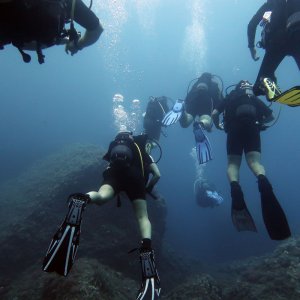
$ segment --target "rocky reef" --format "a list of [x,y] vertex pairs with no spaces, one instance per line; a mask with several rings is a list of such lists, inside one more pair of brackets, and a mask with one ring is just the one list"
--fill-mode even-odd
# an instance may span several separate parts
[[[84,213],[81,240],[76,263],[66,279],[58,275],[42,272],[41,264],[51,238],[66,214],[68,195],[75,192],[85,192],[98,189],[102,179],[101,174],[106,165],[102,159],[103,151],[93,145],[73,145],[38,162],[17,178],[1,185],[0,236],[0,298],[6,300],[87,299],[119,300],[134,299],[139,285],[140,275],[138,253],[128,254],[128,250],[137,247],[139,242],[139,235],[136,222],[129,201],[122,196],[122,206],[117,209],[117,202],[113,201],[102,207],[88,206]],[[279,244],[272,254],[217,266],[212,269],[203,268],[199,262],[187,262],[185,258],[179,258],[164,240],[167,210],[164,200],[148,200],[149,213],[153,226],[153,242],[162,283],[162,299],[171,300],[259,300],[293,300],[300,299],[300,238],[293,238]]]
[[[2,209],[0,211],[0,267],[0,296],[11,292],[11,288],[29,283],[28,277],[34,283],[36,274],[42,273],[41,268],[42,261],[51,239],[67,212],[67,199],[69,194],[76,192],[87,192],[93,190],[98,190],[102,179],[102,173],[107,164],[102,159],[104,152],[94,145],[75,145],[66,148],[38,162],[28,170],[12,181],[2,184],[0,201]],[[121,207],[117,208],[117,201],[113,201],[101,207],[93,206],[88,206],[84,213],[80,245],[77,257],[79,261],[84,258],[86,263],[77,264],[71,274],[85,274],[87,261],[105,265],[104,270],[112,272],[111,277],[115,277],[114,272],[122,272],[123,277],[138,280],[140,275],[138,251],[128,255],[128,251],[139,246],[139,234],[137,225],[130,203],[126,197],[122,196]],[[170,286],[178,281],[182,273],[189,271],[182,265],[173,264],[171,260],[163,257],[162,248],[167,210],[163,199],[158,200],[148,199],[148,212],[153,225],[153,243],[156,253],[157,261],[162,260],[161,271],[173,270],[164,280]],[[23,275],[28,279],[21,279],[19,285],[13,282]],[[49,299],[42,297],[33,296],[29,299]],[[39,281],[41,286],[43,279],[48,279],[43,275]],[[23,289],[37,288],[33,284]],[[104,272],[99,272],[95,276],[102,276]],[[136,282],[135,293],[138,286]]]

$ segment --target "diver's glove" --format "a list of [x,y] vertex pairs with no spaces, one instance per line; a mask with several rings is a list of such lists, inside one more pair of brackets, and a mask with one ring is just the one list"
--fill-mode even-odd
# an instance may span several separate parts
[[154,250],[150,249],[139,248],[140,254],[140,260],[142,275],[142,281],[140,289],[137,295],[136,300],[142,300],[148,294],[150,294],[152,300],[157,299],[159,298],[161,289],[160,286],[160,281],[156,267],[154,257]]
[[171,111],[168,112],[164,117],[162,121],[162,125],[165,126],[169,126],[175,123],[180,119],[182,114],[184,110],[184,100],[178,99],[174,105]]

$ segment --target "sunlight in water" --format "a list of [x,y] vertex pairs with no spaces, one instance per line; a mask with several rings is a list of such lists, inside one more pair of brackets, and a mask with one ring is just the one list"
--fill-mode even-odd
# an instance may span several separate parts
[[[124,37],[124,31],[129,22],[134,21],[134,16],[138,15],[138,25],[130,24],[130,26],[139,26],[144,34],[153,34],[158,29],[156,17],[160,8],[161,4],[163,4],[162,0],[99,0],[94,2],[93,8],[99,16],[105,30],[101,38],[100,48],[103,53],[104,59],[107,69],[114,73],[114,79],[116,82],[119,74],[131,74],[135,72],[136,66],[131,65],[128,61],[124,60],[124,54],[128,54],[132,45],[122,42],[122,37]],[[181,60],[198,75],[203,69],[203,63],[207,49],[205,31],[205,25],[206,21],[205,14],[206,0],[187,0],[187,1],[176,3],[179,8],[188,9],[188,13],[190,14],[189,21],[184,30],[184,38],[181,53]],[[170,3],[170,10],[174,4]],[[132,41],[138,37],[136,35]]]
[[153,33],[153,29],[155,25],[155,21],[156,11],[161,1],[159,0],[151,0],[153,1],[145,0],[134,0],[137,12],[139,18],[139,22],[143,29],[144,30],[148,32]]
[[205,24],[206,20],[205,15],[205,5],[206,1],[192,0],[188,3],[189,7],[189,11],[191,11],[191,22],[186,28],[185,33],[185,37],[182,50],[182,59],[188,63],[189,68],[196,71],[196,74],[200,74],[203,69],[204,65],[203,64],[205,57],[207,49],[206,43],[205,28]]

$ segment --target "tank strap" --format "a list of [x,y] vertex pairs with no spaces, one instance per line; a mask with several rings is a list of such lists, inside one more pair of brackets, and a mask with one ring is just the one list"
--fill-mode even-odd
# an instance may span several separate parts
[[134,144],[138,151],[141,164],[142,171],[144,178],[145,176],[144,169],[144,165],[142,155],[140,148],[136,142],[134,142]]

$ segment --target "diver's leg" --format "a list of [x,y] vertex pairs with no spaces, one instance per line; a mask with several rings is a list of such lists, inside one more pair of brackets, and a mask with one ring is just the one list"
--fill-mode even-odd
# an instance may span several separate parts
[[239,180],[239,171],[242,159],[242,156],[240,155],[228,155],[228,160],[227,173],[229,181],[232,182],[236,181],[237,183]]
[[251,151],[245,154],[245,155],[248,166],[255,176],[264,175],[265,175],[265,170],[264,166],[260,163],[261,155],[261,153],[257,151]]
[[257,230],[253,219],[248,209],[245,201],[243,192],[239,183],[239,171],[241,163],[242,157],[241,155],[228,155],[228,177],[230,182],[231,196],[232,201],[231,204],[231,213],[232,221],[235,227],[239,231],[251,231],[256,232]]
[[193,116],[185,111],[183,111],[182,115],[179,121],[180,124],[182,128],[187,128],[194,120]]
[[132,204],[135,215],[138,222],[140,232],[142,239],[151,239],[151,224],[148,217],[147,209],[147,205],[146,200],[142,199],[137,199],[132,201]]
[[211,116],[205,114],[200,116],[199,116],[198,120],[202,125],[202,126],[206,131],[210,132],[212,129],[213,124]]
[[253,87],[253,91],[256,96],[265,94],[264,90],[261,87],[261,82],[263,78],[269,78],[273,81],[276,82],[275,72],[279,65],[286,55],[285,50],[283,49],[275,48],[277,49],[266,50],[265,54],[258,73],[257,78]]
[[115,194],[113,187],[108,184],[105,184],[101,186],[98,192],[94,191],[87,193],[90,197],[92,203],[99,205],[102,205],[113,198]]
[[141,241],[141,245],[139,249],[140,255],[140,262],[142,274],[142,282],[138,294],[136,298],[138,300],[143,299],[148,296],[147,300],[148,299],[158,299],[161,291],[160,284],[160,279],[157,270],[155,262],[155,256],[154,251],[151,244],[151,224],[148,218],[147,207],[146,200],[142,199],[136,199],[132,201],[133,208],[138,222],[141,235],[142,239]]

